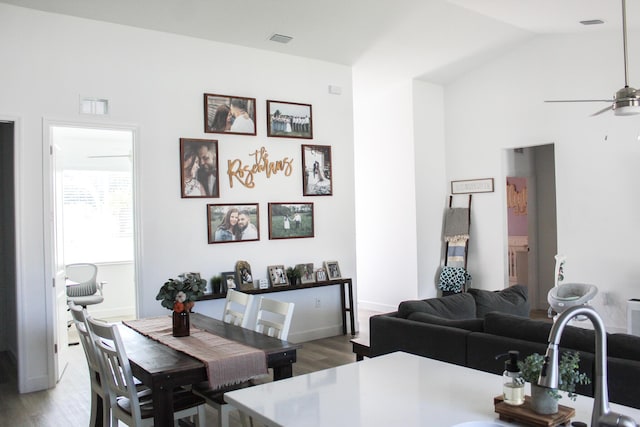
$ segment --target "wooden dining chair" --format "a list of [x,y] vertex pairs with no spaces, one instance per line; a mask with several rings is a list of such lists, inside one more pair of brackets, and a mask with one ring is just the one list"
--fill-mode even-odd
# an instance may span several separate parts
[[[105,384],[108,393],[111,412],[111,425],[116,426],[119,420],[132,427],[153,426],[154,407],[150,389],[137,390],[127,355],[116,324],[103,323],[90,318],[87,321],[97,353],[101,368],[106,377]],[[195,416],[195,424],[199,427],[205,427],[204,408],[204,399],[187,390],[179,388],[174,391],[173,404],[174,420]]]
[[255,331],[273,337],[283,340],[287,340],[292,319],[294,307],[294,303],[283,302],[261,297],[258,309],[256,322]]
[[251,308],[252,296],[248,294],[233,290],[234,289],[229,289],[227,292],[225,305],[222,318],[223,322],[247,328],[249,319],[248,314]]
[[70,302],[69,307],[78,335],[86,357],[89,371],[91,391],[91,405],[90,426],[96,425],[97,418],[99,410],[99,401],[102,400],[102,426],[110,426],[110,405],[108,392],[105,385],[102,380],[102,372],[94,344],[92,340],[88,327],[87,320],[89,316],[87,312],[83,307]]

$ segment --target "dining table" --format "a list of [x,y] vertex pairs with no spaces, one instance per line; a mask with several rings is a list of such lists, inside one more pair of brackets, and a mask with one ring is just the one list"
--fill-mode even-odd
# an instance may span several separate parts
[[[150,338],[123,324],[119,324],[119,330],[130,364],[133,375],[143,384],[151,389],[154,403],[154,427],[173,426],[173,391],[176,387],[193,385],[208,380],[207,370],[204,362],[185,353],[174,349],[160,342]],[[301,345],[278,339],[198,313],[190,313],[191,327],[206,331],[212,334],[265,352],[267,368],[273,368],[273,381],[292,377],[292,365],[296,362],[297,352]],[[102,426],[102,415],[96,416],[96,426]],[[100,401],[97,408],[103,408]]]

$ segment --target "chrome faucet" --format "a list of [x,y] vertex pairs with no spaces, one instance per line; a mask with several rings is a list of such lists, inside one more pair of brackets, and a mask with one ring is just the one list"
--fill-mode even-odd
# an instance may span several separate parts
[[603,321],[595,310],[590,306],[583,305],[571,307],[563,312],[554,323],[548,339],[549,343],[541,373],[538,381],[538,385],[549,388],[558,388],[559,376],[558,347],[564,328],[570,320],[579,315],[587,317],[593,324],[596,338],[595,347],[596,360],[594,388],[595,386],[594,401],[591,422],[591,427],[637,427],[635,421],[628,417],[610,411],[608,395],[607,372],[607,348],[606,333]]

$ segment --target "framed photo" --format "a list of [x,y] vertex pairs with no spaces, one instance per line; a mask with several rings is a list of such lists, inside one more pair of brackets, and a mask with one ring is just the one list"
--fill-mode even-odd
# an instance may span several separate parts
[[254,283],[250,264],[246,261],[238,261],[236,264],[236,269],[235,273],[236,277],[236,282],[239,286],[239,290],[249,290],[254,289]]
[[332,178],[331,155],[331,146],[311,145],[302,145],[303,192],[303,196],[332,196]]
[[204,131],[207,133],[220,133],[250,135],[256,135],[256,102],[255,98],[250,98],[234,96],[204,93]]
[[225,272],[221,273],[222,279],[223,277],[221,284],[221,293],[226,293],[228,289],[239,289],[238,284],[236,281],[236,276],[235,272],[231,271],[233,272]]
[[247,241],[255,241],[259,240],[259,205],[256,203],[252,204],[247,203],[243,204],[207,204],[208,244],[225,243]]
[[314,267],[313,263],[308,263],[306,264],[299,264],[295,266],[296,270],[300,273],[300,283],[304,284],[307,283],[315,283],[315,274]]
[[316,270],[316,278],[317,282],[320,282],[327,281],[327,274],[325,269],[323,268],[318,268],[320,269]]
[[267,136],[272,137],[298,138],[309,139],[313,139],[312,124],[312,106],[309,104],[304,104],[279,101],[267,100]]
[[338,263],[337,261],[324,261],[324,266],[328,274],[328,279],[331,280],[337,279],[341,278],[341,275]]
[[272,287],[287,286],[289,285],[288,279],[284,265],[274,265],[268,267],[268,274],[270,282]]
[[451,194],[468,194],[473,193],[494,192],[494,178],[484,178],[486,179],[463,180],[455,181],[451,181]]
[[181,198],[215,198],[219,197],[218,153],[218,140],[196,139],[180,138]]
[[281,239],[314,237],[314,214],[313,203],[268,203],[269,215],[269,239]]

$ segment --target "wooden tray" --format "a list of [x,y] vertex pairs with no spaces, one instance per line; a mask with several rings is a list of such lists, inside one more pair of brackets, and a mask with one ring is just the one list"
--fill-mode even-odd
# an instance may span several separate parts
[[528,426],[537,427],[553,427],[561,425],[567,425],[575,414],[575,408],[558,405],[558,412],[555,414],[544,415],[535,413],[531,408],[531,400],[530,396],[525,396],[525,403],[520,406],[514,406],[506,404],[502,395],[494,397],[495,412],[499,414],[500,420],[511,422],[519,422]]

